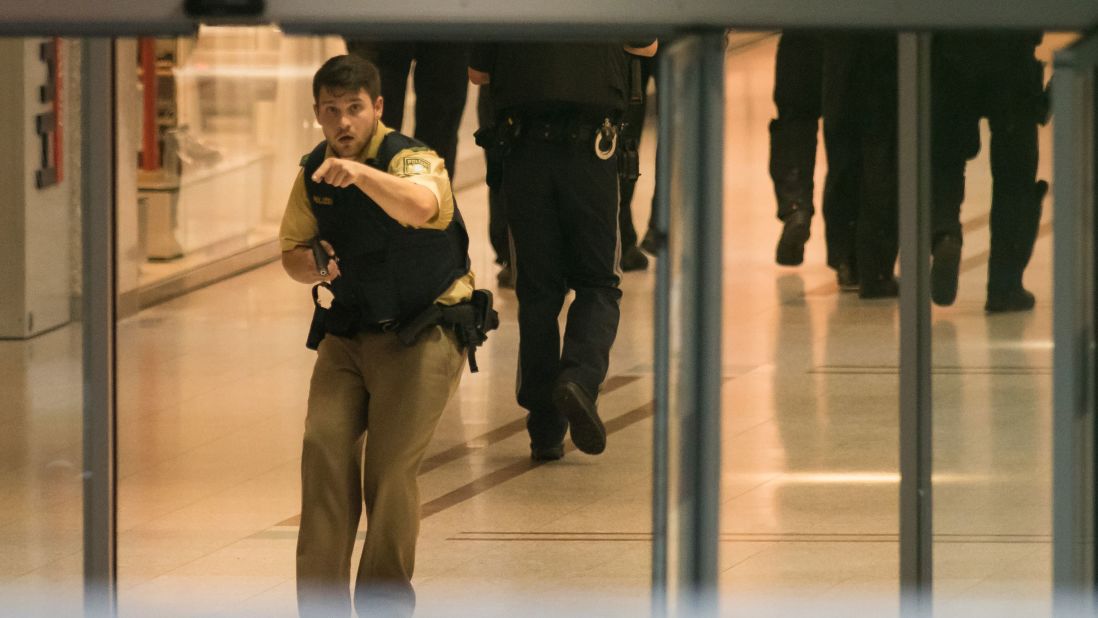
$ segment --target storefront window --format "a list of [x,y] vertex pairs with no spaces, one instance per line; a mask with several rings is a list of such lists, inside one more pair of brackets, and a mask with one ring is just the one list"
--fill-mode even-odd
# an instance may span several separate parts
[[[325,58],[344,51],[339,37],[287,37],[274,26],[261,27],[202,27],[195,38],[149,38],[125,43],[119,55],[131,51],[137,69],[130,101],[120,92],[119,126],[125,138],[119,140],[119,206],[121,219],[136,218],[132,236],[121,238],[122,293],[141,291],[232,257],[238,270],[275,257],[278,224],[300,157],[323,138],[315,122],[310,95],[311,75]],[[156,301],[145,295],[138,306]],[[136,166],[137,175],[126,174]]]

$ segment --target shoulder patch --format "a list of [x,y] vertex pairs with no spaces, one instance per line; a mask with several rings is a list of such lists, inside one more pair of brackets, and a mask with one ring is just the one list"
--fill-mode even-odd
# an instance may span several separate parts
[[332,198],[328,197],[320,196],[313,196],[312,199],[313,202],[318,205],[331,205],[334,203]]
[[416,175],[429,173],[431,168],[431,163],[427,159],[409,156],[403,159],[403,175]]
[[299,164],[301,167],[305,167],[309,158],[312,155],[308,154],[306,154],[301,157]]

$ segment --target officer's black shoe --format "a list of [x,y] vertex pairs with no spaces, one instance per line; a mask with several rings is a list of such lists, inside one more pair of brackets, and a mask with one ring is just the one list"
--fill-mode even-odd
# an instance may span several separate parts
[[633,271],[642,271],[647,269],[649,263],[648,259],[640,249],[635,246],[630,246],[623,249],[620,261],[621,269],[626,272]]
[[876,299],[893,298],[899,296],[899,286],[897,280],[893,277],[888,277],[874,280],[864,281],[860,284],[859,297],[862,299]]
[[1035,305],[1035,298],[1032,293],[1020,286],[1000,291],[989,291],[985,307],[985,311],[989,313],[999,313],[1004,312],[1027,311],[1032,309]]
[[652,255],[656,255],[659,249],[656,231],[650,228],[646,233],[639,246],[644,251]]
[[537,446],[531,443],[531,459],[536,462],[543,462],[556,461],[562,459],[564,454],[564,446],[562,442],[557,444],[548,446]]
[[512,266],[508,263],[504,262],[501,269],[497,274],[497,281],[500,288],[512,289],[515,287],[514,278],[514,272]]
[[854,292],[859,290],[859,284],[856,273],[849,262],[841,262],[836,269],[837,284],[841,292]]
[[935,244],[932,252],[931,279],[931,297],[934,303],[940,306],[948,306],[954,303],[957,292],[962,243],[960,239],[951,235],[947,235],[940,238]]
[[783,231],[776,249],[776,261],[779,265],[796,266],[803,262],[804,246],[810,235],[811,214],[806,211],[802,210],[795,210],[784,219]]
[[606,445],[606,433],[604,425],[598,415],[595,401],[580,385],[568,380],[559,380],[552,391],[552,400],[557,410],[568,419],[572,441],[579,450],[585,453],[594,455],[602,452]]

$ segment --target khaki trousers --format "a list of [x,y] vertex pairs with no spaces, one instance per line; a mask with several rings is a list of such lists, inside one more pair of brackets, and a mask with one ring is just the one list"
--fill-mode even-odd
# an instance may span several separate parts
[[452,331],[439,327],[424,332],[413,347],[404,347],[393,333],[364,333],[351,338],[326,336],[320,345],[310,387],[302,457],[302,511],[297,550],[297,583],[299,611],[304,615],[348,615],[351,609],[348,585],[351,557],[363,504],[366,511],[368,528],[355,586],[355,606],[360,614],[410,614],[415,602],[411,586],[419,524],[418,470],[438,421],[462,374],[465,356]]

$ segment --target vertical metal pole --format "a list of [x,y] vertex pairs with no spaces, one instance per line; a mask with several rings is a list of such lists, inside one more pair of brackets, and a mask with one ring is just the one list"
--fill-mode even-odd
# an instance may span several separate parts
[[1053,552],[1054,614],[1058,616],[1092,615],[1095,608],[1095,496],[1095,361],[1094,357],[1095,297],[1095,184],[1098,136],[1096,123],[1095,68],[1098,63],[1098,37],[1093,36],[1056,55],[1053,100],[1054,116],[1054,323],[1054,413]]
[[689,569],[684,575],[684,588],[693,594],[699,615],[716,615],[719,548],[720,478],[721,462],[721,409],[723,274],[723,202],[725,35],[722,30],[696,35],[695,41],[697,116],[693,121],[697,154],[692,168],[696,206],[686,210],[692,215],[683,225],[692,226],[695,243],[690,249],[696,256],[690,274],[695,301],[686,315],[693,345],[684,352],[684,384],[692,390],[693,409],[683,410],[682,486],[687,500],[693,498],[691,521],[684,527],[681,548],[684,553],[681,563]]
[[82,170],[83,317],[84,473],[84,561],[86,614],[93,616],[112,616],[116,611],[115,372],[115,289],[114,158],[113,41],[109,39],[86,39],[83,44],[83,74],[81,100],[83,137],[81,150]]
[[652,557],[652,614],[654,618],[662,618],[667,615],[668,583],[669,476],[670,378],[671,267],[666,242],[670,208],[670,167],[666,152],[671,140],[671,122],[668,117],[673,105],[673,87],[671,83],[671,66],[667,53],[658,57],[657,86],[658,108],[660,117],[656,153],[656,186],[654,223],[660,243],[659,254],[656,264],[657,283],[655,295],[653,461],[652,520],[653,534]]
[[668,535],[674,546],[673,554],[668,556],[672,611],[693,615],[715,614],[719,543],[721,333],[722,329],[722,252],[724,117],[724,31],[711,31],[684,37],[665,48],[667,58],[661,68],[666,100],[674,100],[675,105],[661,111],[663,122],[671,124],[664,133],[670,174],[667,178],[671,212],[669,234],[672,250],[669,257],[678,282],[672,298],[670,424],[676,443],[669,444],[672,522]]
[[899,203],[901,283],[900,299],[900,555],[901,613],[905,618],[930,615],[932,592],[932,449],[931,328],[929,277],[931,215],[930,106],[930,33],[900,33],[899,38]]

